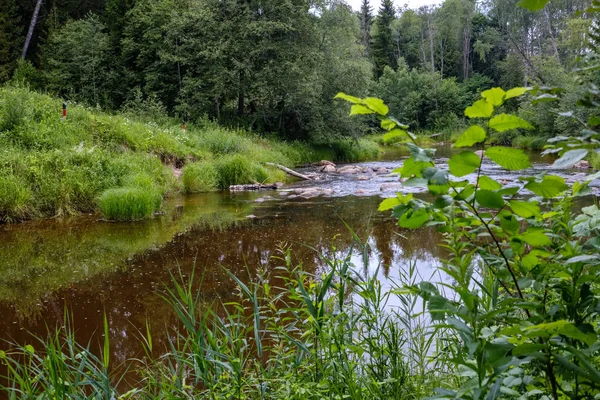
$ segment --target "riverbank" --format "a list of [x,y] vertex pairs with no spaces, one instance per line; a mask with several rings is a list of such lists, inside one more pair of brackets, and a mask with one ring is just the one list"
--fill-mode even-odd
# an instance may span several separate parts
[[373,141],[344,139],[323,143],[282,142],[274,137],[263,137],[247,131],[223,128],[209,121],[183,127],[175,120],[163,118],[159,123],[131,115],[111,115],[92,108],[68,103],[67,118],[61,119],[62,101],[22,88],[7,87],[0,90],[0,206],[0,223],[102,211],[104,215],[114,219],[140,219],[148,217],[159,211],[164,198],[181,192],[190,193],[224,189],[230,185],[257,182],[268,183],[286,180],[284,172],[264,164],[270,162],[292,167],[325,158],[342,161],[359,161],[376,157],[380,149]]

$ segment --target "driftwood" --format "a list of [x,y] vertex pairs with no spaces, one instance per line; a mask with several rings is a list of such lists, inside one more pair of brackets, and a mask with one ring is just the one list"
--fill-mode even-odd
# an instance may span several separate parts
[[243,191],[264,190],[276,190],[282,186],[282,183],[266,184],[254,183],[256,184],[231,185],[229,188],[230,191]]
[[266,165],[272,166],[277,168],[289,174],[290,175],[297,177],[304,180],[312,180],[312,178],[306,175],[299,173],[281,165],[268,162],[267,161]]

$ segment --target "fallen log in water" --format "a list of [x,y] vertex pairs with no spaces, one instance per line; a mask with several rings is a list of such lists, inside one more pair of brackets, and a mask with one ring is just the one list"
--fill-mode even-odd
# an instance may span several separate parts
[[253,184],[231,185],[229,188],[230,191],[242,191],[265,190],[276,190],[282,186],[284,184],[277,182],[279,183],[269,184],[258,184],[260,183]]
[[312,178],[306,175],[299,173],[281,165],[268,162],[264,164],[275,167],[289,174],[290,175],[297,177],[304,180],[312,180]]

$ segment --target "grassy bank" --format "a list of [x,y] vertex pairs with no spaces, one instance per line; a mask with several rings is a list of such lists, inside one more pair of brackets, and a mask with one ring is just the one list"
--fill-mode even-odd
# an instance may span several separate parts
[[[344,161],[354,161],[376,157],[379,150],[373,143],[365,140],[342,140],[319,144],[285,143],[273,138],[266,138],[241,130],[225,129],[211,122],[188,126],[184,132],[177,121],[160,118],[160,124],[130,115],[110,115],[91,108],[69,104],[66,121],[60,118],[62,104],[60,100],[22,88],[4,87],[0,92],[0,221],[12,221],[98,211],[101,207],[106,217],[118,219],[135,219],[150,216],[160,207],[162,198],[181,192],[193,192],[223,189],[232,184],[284,181],[286,177],[280,170],[265,166],[265,162],[279,163],[289,167],[325,158]],[[139,199],[145,204],[138,208]]]

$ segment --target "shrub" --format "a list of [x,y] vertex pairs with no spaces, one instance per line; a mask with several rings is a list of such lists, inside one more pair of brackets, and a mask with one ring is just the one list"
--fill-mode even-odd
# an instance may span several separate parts
[[184,192],[189,193],[195,193],[212,191],[218,189],[219,185],[219,174],[213,165],[206,162],[198,162],[186,166],[183,171],[183,182]]
[[160,206],[161,198],[157,191],[151,189],[131,188],[127,188],[108,189],[100,196],[100,207],[104,216],[108,220],[116,220],[120,221],[129,220],[138,220],[151,217],[156,209]]

